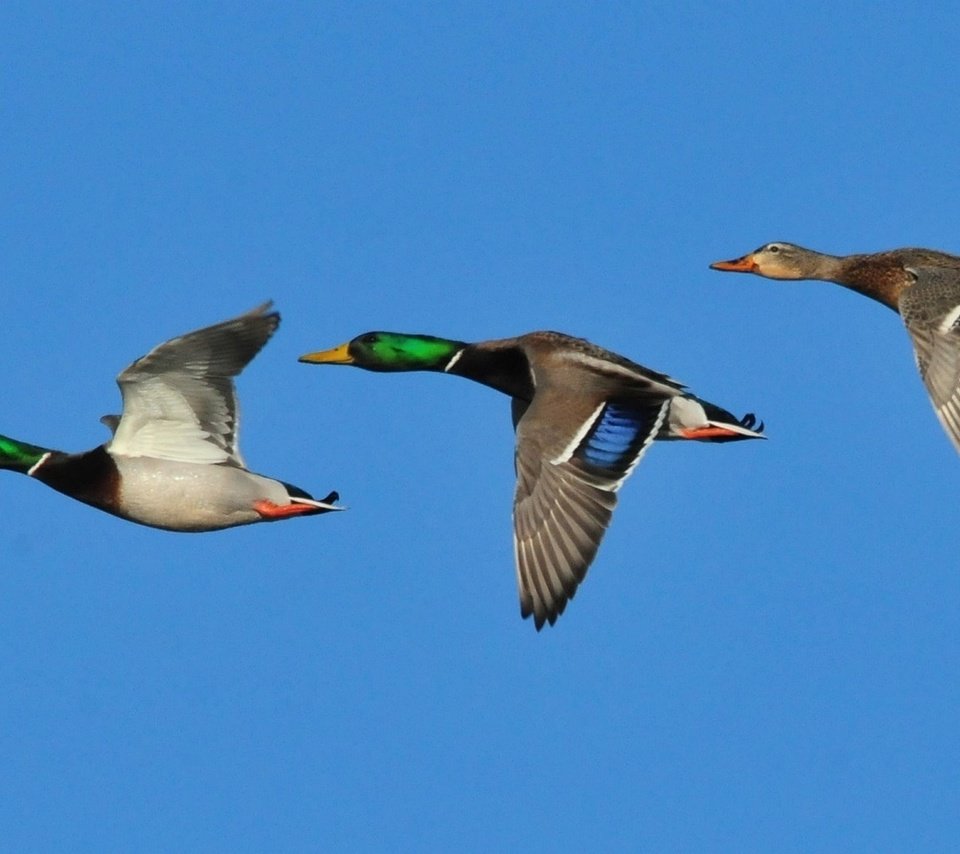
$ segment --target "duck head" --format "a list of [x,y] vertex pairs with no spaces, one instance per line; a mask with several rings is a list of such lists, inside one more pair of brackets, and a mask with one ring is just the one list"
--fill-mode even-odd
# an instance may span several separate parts
[[772,242],[763,245],[754,251],[736,259],[711,263],[710,268],[714,270],[752,273],[773,279],[784,280],[792,280],[816,278],[826,256],[808,249],[786,242]]
[[299,358],[300,363],[350,365],[372,371],[395,372],[425,370],[444,370],[456,355],[466,346],[464,342],[445,339],[427,335],[376,331],[364,333],[343,344],[330,349],[306,354]]
[[5,469],[27,474],[41,461],[44,456],[50,453],[49,449],[33,445],[0,435],[0,469]]

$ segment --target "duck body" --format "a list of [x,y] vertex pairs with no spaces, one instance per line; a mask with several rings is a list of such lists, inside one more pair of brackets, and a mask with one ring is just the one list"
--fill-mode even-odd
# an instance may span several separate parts
[[677,381],[584,340],[557,332],[541,331],[510,338],[471,343],[428,336],[386,332],[365,333],[334,349],[304,355],[300,361],[323,364],[344,364],[382,372],[425,370],[453,374],[487,385],[509,396],[516,436],[515,463],[517,481],[514,499],[514,549],[522,617],[533,616],[538,631],[545,623],[553,624],[573,597],[594,558],[617,503],[617,492],[655,439],[694,439],[719,442],[763,437],[752,416],[739,420],[725,410],[691,395]]
[[774,279],[809,279],[835,282],[880,302],[900,314],[910,336],[920,374],[929,394],[937,416],[954,446],[960,453],[960,327],[957,322],[960,315],[960,256],[925,248],[903,248],[876,253],[841,256],[828,255],[785,242],[773,242],[739,258],[711,263],[712,270],[747,272]]
[[[734,415],[689,393],[684,386],[667,375],[650,369],[584,339],[553,331],[538,331],[517,337],[463,345],[459,355],[444,371],[489,386],[513,398],[515,409],[522,409],[538,395],[553,400],[546,405],[546,414],[540,426],[554,423],[553,413],[567,412],[565,429],[572,420],[573,401],[580,400],[595,407],[603,402],[623,398],[641,400],[657,399],[666,404],[666,416],[661,420],[654,439],[661,440],[696,438],[723,441],[756,437],[748,427],[742,434],[734,428],[744,426]],[[725,426],[711,435],[704,432],[715,428],[714,422],[723,422]]]
[[302,490],[245,469],[236,444],[237,408],[233,379],[271,336],[280,320],[264,306],[243,316],[166,342],[126,369],[118,379],[124,395],[124,414],[103,419],[115,432],[112,440],[85,453],[69,454],[0,436],[0,466],[29,476],[62,493],[113,515],[151,527],[184,532],[200,532],[335,510],[336,492],[319,502]]
[[877,300],[893,310],[899,312],[903,296],[916,280],[909,272],[911,268],[924,267],[940,267],[960,270],[960,257],[935,250],[920,248],[902,248],[884,252],[841,257],[837,275],[830,280]]
[[[264,516],[255,508],[259,501],[281,507],[291,506],[293,496],[288,488],[280,482],[236,467],[152,459],[147,457],[111,457],[102,447],[83,455],[67,455],[61,460],[53,459],[35,472],[33,477],[62,493],[119,517],[151,527],[180,532],[205,532],[264,521]],[[296,490],[302,497],[309,498],[306,494]]]
[[900,312],[913,344],[917,366],[938,418],[956,450],[960,453],[960,321],[960,270],[951,267],[933,266],[908,268],[914,282],[903,291],[900,301]]

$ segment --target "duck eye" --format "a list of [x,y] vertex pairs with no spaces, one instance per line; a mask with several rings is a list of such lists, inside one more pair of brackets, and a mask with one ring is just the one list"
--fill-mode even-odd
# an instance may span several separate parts
[[766,250],[773,254],[779,253],[780,249],[780,246],[776,244],[769,244]]
[[362,344],[369,345],[375,344],[378,340],[378,336],[374,333],[369,333],[361,336],[360,341]]

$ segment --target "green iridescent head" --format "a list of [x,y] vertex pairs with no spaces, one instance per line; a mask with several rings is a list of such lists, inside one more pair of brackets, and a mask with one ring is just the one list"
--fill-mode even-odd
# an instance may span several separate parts
[[424,335],[376,331],[365,333],[336,348],[305,354],[298,361],[317,364],[344,364],[381,372],[428,370],[444,370],[455,356],[467,345],[463,342]]
[[44,448],[32,445],[0,435],[0,469],[9,469],[23,473],[27,473],[49,450]]

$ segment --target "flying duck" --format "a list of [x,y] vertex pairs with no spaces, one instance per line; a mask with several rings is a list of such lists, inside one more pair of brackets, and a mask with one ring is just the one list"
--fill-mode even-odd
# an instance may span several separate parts
[[828,255],[785,242],[773,242],[739,258],[711,263],[712,270],[746,272],[781,280],[821,280],[834,282],[872,298],[900,314],[912,341],[919,370],[939,420],[956,449],[960,452],[960,303],[960,256],[924,248],[904,248],[878,253],[841,256]]
[[117,378],[123,400],[123,413],[100,419],[114,432],[110,441],[87,452],[71,454],[0,436],[0,468],[23,473],[77,500],[130,521],[171,531],[198,532],[339,510],[336,491],[317,501],[298,487],[248,471],[237,447],[238,419],[234,379],[274,333],[281,317],[266,304],[242,316],[168,340],[128,366]]
[[380,372],[429,371],[448,373],[474,380],[510,396],[516,437],[515,464],[517,479],[513,511],[515,560],[522,617],[533,616],[537,630],[556,621],[574,595],[593,560],[617,502],[617,492],[654,439],[684,439],[720,442],[764,438],[753,414],[737,420],[730,412],[690,394],[678,382],[582,339],[555,332],[534,332],[512,338],[471,343],[424,335],[369,331],[338,347],[301,356],[300,362],[349,365]]

